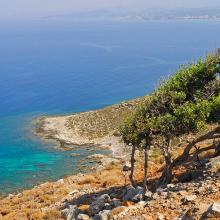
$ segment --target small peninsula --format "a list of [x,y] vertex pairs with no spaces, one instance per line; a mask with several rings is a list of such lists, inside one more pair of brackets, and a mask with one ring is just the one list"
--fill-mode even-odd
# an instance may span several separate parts
[[46,139],[51,139],[55,140],[59,143],[59,147],[65,150],[71,149],[71,146],[74,145],[80,146],[81,145],[96,145],[110,148],[114,156],[122,156],[124,145],[118,133],[118,128],[126,119],[130,117],[137,107],[146,97],[143,97],[131,100],[103,108],[103,109],[80,113],[75,114],[66,116],[56,116],[42,117],[37,119],[36,122],[37,125],[35,131],[36,134]]

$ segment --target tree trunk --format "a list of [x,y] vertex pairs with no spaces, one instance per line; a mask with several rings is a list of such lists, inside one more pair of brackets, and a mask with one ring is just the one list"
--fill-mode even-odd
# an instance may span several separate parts
[[143,187],[144,187],[143,194],[143,199],[145,199],[145,195],[147,190],[147,178],[148,164],[148,154],[149,146],[145,146],[144,151],[144,172]]
[[185,147],[184,151],[180,156],[175,159],[173,163],[173,167],[177,166],[184,162],[188,160],[190,156],[190,152],[191,150],[196,144],[205,140],[217,138],[220,138],[220,134],[219,136],[220,130],[220,126],[217,127],[213,130],[201,136],[200,136],[191,142]]
[[163,171],[162,175],[159,180],[159,186],[161,187],[165,186],[171,182],[172,180],[173,175],[172,174],[172,167],[173,169],[172,162],[172,157],[170,151],[170,140],[169,138],[166,142],[165,146],[163,147],[163,151],[165,162],[165,167]]
[[130,183],[131,181],[132,186],[136,187],[136,183],[134,179],[134,170],[135,160],[135,156],[136,146],[134,145],[132,145],[131,160],[130,158],[131,169],[129,177],[130,179]]
[[220,142],[219,142],[216,147],[215,150],[215,156],[220,156]]

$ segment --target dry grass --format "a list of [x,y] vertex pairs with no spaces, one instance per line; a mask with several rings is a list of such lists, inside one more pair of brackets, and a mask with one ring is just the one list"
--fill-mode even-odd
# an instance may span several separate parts
[[56,209],[49,209],[46,211],[45,212],[43,216],[43,219],[48,220],[60,220],[61,219],[61,215],[59,211]]
[[75,115],[68,120],[67,126],[72,129],[77,131],[77,133],[81,135],[90,139],[93,139],[103,137],[114,131],[134,112],[135,108],[139,105],[142,100],[143,99],[137,99],[125,102],[124,102],[120,104],[110,106],[100,110],[87,112]]
[[82,177],[78,183],[79,185],[83,185],[87,184],[96,183],[97,181],[97,179],[92,175],[87,175],[83,177],[83,179]]
[[0,219],[7,220],[37,220],[41,219],[55,220],[61,219],[59,208],[60,208],[61,201],[68,197],[70,192],[77,189],[80,191],[82,189],[95,188],[99,189],[104,187],[123,185],[124,183],[123,178],[123,174],[121,170],[121,166],[114,164],[114,166],[109,166],[108,169],[100,171],[96,173],[88,174],[79,177],[73,176],[65,178],[64,183],[60,182],[50,183],[43,184],[37,187],[30,190],[27,190],[20,194],[16,195],[12,197],[7,197],[0,200]]

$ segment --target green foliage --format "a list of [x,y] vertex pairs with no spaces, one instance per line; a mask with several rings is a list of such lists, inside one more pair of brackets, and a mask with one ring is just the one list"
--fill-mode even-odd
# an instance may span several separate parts
[[174,75],[168,80],[164,83],[163,83],[159,89],[159,91],[161,91],[170,93],[174,92],[176,93],[180,92],[185,94],[185,99],[181,101],[195,101],[195,97],[196,91],[203,91],[207,84],[217,79],[216,78],[220,72],[220,53],[219,53],[212,55],[208,55],[204,61],[200,59],[197,63],[184,66],[180,67],[180,68],[175,75]]
[[220,119],[219,111],[220,103],[220,99],[216,98],[220,92],[220,83],[218,79],[220,71],[220,52],[212,55],[208,55],[205,60],[200,59],[197,63],[183,66],[181,66],[177,73],[172,76],[161,84],[159,88],[155,90],[146,102],[141,105],[135,113],[133,117],[124,124],[120,129],[123,139],[127,144],[140,143],[144,139],[148,138],[149,135],[170,137],[179,136],[186,133],[199,131],[205,126],[208,121],[219,121]]
[[220,95],[216,97],[212,100],[212,104],[210,114],[209,121],[212,122],[216,123],[220,123]]
[[125,125],[119,127],[119,131],[121,135],[124,142],[125,143],[128,145],[130,144],[135,145],[141,144],[139,143],[141,142],[139,132],[138,134],[136,124],[134,118],[132,119],[134,120],[128,120],[125,124]]

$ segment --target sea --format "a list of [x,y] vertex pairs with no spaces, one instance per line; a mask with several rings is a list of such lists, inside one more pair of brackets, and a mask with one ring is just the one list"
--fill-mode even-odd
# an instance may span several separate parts
[[[88,146],[78,147],[72,151],[61,151],[57,149],[55,142],[42,140],[33,134],[34,121],[38,116],[53,115],[62,115],[102,108],[109,105],[148,94],[163,80],[176,71],[180,65],[193,62],[220,47],[220,20],[179,20],[135,21],[75,21],[44,18],[34,21],[26,21],[0,22],[0,193],[5,194],[27,189],[46,181],[55,181],[64,176],[81,172],[91,165],[86,158],[90,155],[96,153],[109,153],[109,151]],[[71,152],[79,156],[70,157]]]

